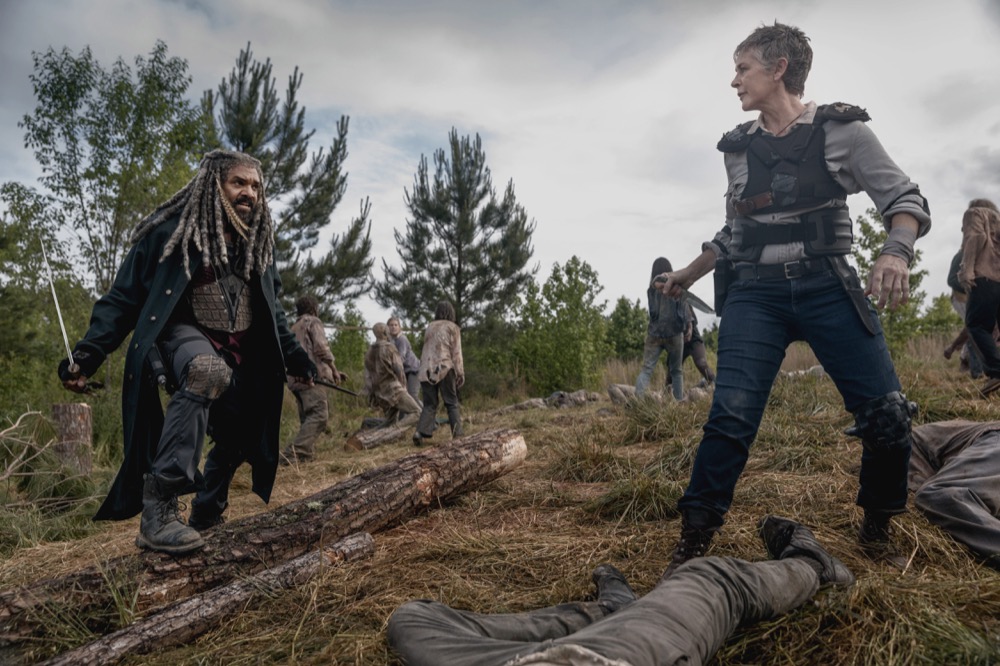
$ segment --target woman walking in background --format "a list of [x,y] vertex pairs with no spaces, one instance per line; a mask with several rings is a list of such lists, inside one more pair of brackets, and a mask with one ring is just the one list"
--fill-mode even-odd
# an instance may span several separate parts
[[407,391],[414,400],[419,400],[418,392],[420,385],[417,375],[419,370],[420,362],[414,353],[406,335],[402,333],[401,324],[399,318],[394,316],[389,318],[387,322],[388,332],[401,358],[405,375]]

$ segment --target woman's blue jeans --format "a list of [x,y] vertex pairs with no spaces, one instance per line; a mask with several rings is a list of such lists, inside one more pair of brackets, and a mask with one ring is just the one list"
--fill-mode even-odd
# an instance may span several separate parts
[[[901,389],[876,312],[869,303],[868,312],[877,333],[869,334],[838,278],[830,270],[793,279],[739,280],[731,285],[720,322],[717,375],[713,403],[695,459],[690,483],[678,506],[681,511],[704,517],[710,524],[698,527],[719,527],[732,502],[734,488],[744,468],[775,379],[790,342],[806,340],[841,394],[846,410],[852,413],[868,401]],[[910,448],[878,452],[865,447],[862,452],[858,504],[868,509],[898,512],[905,508]]]

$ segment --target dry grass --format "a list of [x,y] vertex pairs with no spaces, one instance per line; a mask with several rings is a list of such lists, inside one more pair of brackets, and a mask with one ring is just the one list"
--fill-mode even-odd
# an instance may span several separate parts
[[[685,485],[708,407],[708,401],[624,410],[604,401],[581,408],[491,415],[487,409],[466,412],[470,432],[499,426],[520,428],[530,448],[526,463],[504,478],[376,537],[375,557],[330,571],[303,587],[254,602],[219,629],[182,648],[133,659],[134,664],[395,664],[384,643],[385,621],[396,606],[413,598],[430,598],[482,612],[516,612],[593,595],[590,573],[599,562],[612,562],[627,575],[639,593],[650,590],[665,568],[680,526],[673,505]],[[774,512],[805,522],[856,574],[859,582],[849,591],[825,591],[800,610],[739,632],[718,653],[714,664],[988,664],[1000,662],[1000,573],[980,566],[967,552],[914,511],[901,517],[899,537],[911,560],[905,572],[866,560],[856,545],[858,443],[841,432],[851,421],[829,379],[808,377],[780,378],[724,531],[717,537],[711,553],[758,560],[766,556],[753,527],[761,515]],[[973,383],[939,355],[942,345],[932,341],[898,362],[906,393],[923,405],[917,421],[961,417],[983,420],[1000,418],[999,403],[975,398]],[[342,435],[363,415],[359,407],[341,405],[331,435],[321,446],[319,461],[280,471],[273,502],[276,506],[412,451],[405,443],[359,454],[341,451]],[[2,587],[74,569],[132,548],[136,521],[102,525],[98,534],[72,542],[46,544],[18,551],[0,566]],[[237,517],[261,510],[244,468],[236,479],[232,512]],[[807,349],[792,348],[785,369],[806,369],[815,363]],[[630,382],[637,368],[609,368],[607,381]],[[42,644],[38,654],[55,651]]]

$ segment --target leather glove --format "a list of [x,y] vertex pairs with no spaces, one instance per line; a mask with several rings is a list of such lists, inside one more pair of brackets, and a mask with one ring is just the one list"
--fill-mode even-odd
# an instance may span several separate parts
[[101,364],[89,352],[81,350],[77,347],[73,352],[74,360],[80,370],[75,374],[69,372],[70,362],[68,358],[64,358],[60,363],[57,370],[58,375],[61,381],[65,382],[74,380],[81,376],[89,377],[94,375]]

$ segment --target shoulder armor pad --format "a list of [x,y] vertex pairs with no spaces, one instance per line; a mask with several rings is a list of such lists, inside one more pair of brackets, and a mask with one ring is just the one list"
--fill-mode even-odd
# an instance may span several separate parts
[[750,142],[751,138],[747,133],[754,121],[749,121],[738,126],[724,135],[717,145],[718,150],[725,152],[740,152],[746,149]]
[[843,122],[856,121],[856,120],[864,122],[871,120],[870,116],[864,108],[846,103],[837,102],[837,103],[819,106],[815,118],[816,122],[822,122],[826,120],[833,120]]

